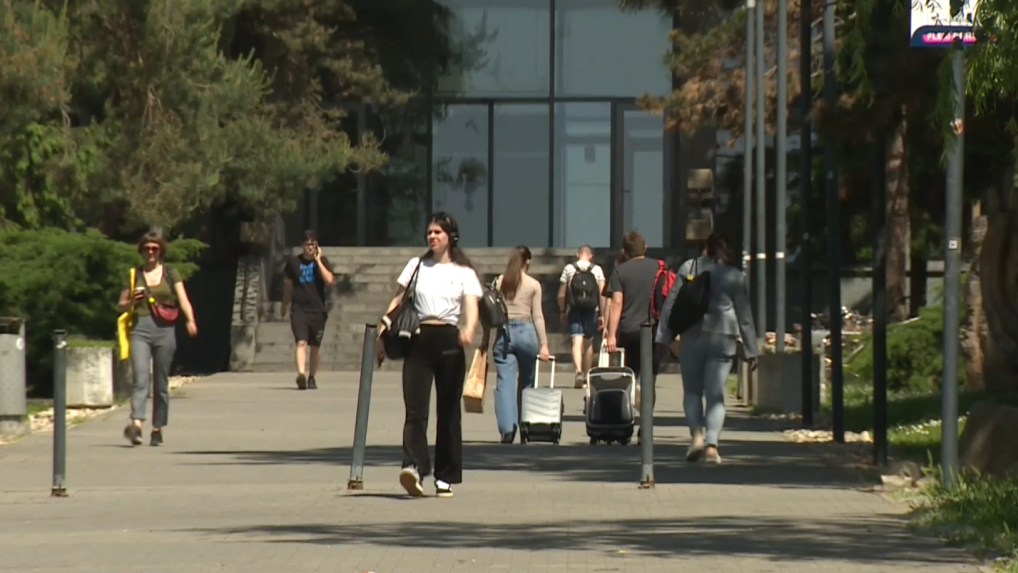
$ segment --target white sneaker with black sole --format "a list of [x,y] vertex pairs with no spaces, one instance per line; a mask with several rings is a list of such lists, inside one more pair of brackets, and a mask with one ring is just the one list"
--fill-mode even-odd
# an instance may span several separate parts
[[402,469],[399,475],[399,480],[401,485],[411,497],[424,497],[425,493],[421,481],[420,475],[416,467],[409,466]]
[[436,496],[442,498],[448,498],[453,496],[451,485],[445,481],[436,479],[435,482],[436,492]]

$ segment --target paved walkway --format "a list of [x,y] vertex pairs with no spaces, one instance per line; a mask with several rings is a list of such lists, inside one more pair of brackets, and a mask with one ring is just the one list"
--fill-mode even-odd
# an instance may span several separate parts
[[122,409],[69,432],[68,499],[50,499],[51,436],[39,434],[0,449],[0,571],[66,573],[336,572],[418,573],[743,572],[976,572],[972,560],[934,540],[915,537],[904,530],[900,508],[861,490],[857,477],[817,462],[811,447],[794,445],[735,411],[724,439],[724,466],[692,466],[679,461],[685,448],[677,376],[662,376],[659,402],[658,487],[650,491],[638,491],[639,451],[635,446],[588,446],[580,417],[580,391],[568,390],[568,421],[563,445],[497,445],[493,414],[465,415],[466,481],[451,499],[404,500],[397,483],[402,415],[401,393],[394,373],[378,375],[372,405],[365,493],[345,492],[356,401],[356,374],[324,374],[318,392],[295,392],[287,375],[221,374],[187,387],[173,402],[165,448],[128,448],[119,437],[126,414]]

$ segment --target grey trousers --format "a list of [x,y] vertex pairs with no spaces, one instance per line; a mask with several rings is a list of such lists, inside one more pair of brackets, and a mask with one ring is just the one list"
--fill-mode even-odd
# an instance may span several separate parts
[[131,420],[145,420],[147,400],[153,383],[153,427],[160,428],[166,426],[168,422],[169,390],[169,374],[176,348],[175,327],[158,325],[151,317],[138,317],[130,336],[130,357],[134,374],[134,387],[131,403]]
[[737,348],[735,336],[699,331],[693,331],[682,335],[679,357],[684,395],[683,403],[685,415],[691,432],[705,431],[706,445],[717,446],[725,418],[725,383],[731,371]]

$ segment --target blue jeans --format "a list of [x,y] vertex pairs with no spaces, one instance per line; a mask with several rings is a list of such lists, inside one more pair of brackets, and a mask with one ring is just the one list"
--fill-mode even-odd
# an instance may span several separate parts
[[501,434],[512,433],[519,423],[519,401],[523,389],[534,385],[536,361],[540,350],[536,329],[532,322],[518,321],[511,321],[505,326],[498,329],[492,351],[497,373],[496,387],[494,393],[495,410],[498,429]]
[[705,431],[706,445],[717,447],[727,411],[724,403],[725,383],[731,371],[737,348],[735,336],[693,330],[683,334],[679,355],[684,396],[683,402],[685,415],[691,432]]

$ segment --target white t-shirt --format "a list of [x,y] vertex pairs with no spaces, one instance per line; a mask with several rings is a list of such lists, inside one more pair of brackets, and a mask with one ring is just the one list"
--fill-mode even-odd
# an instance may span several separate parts
[[[464,295],[483,296],[482,287],[474,270],[454,263],[441,264],[427,258],[421,265],[415,283],[415,307],[421,320],[437,319],[451,325],[458,325]],[[400,286],[407,287],[420,260],[418,256],[408,262],[397,281]]]
[[560,284],[568,284],[576,273],[576,269],[574,264],[580,268],[586,270],[592,267],[591,271],[595,278],[599,283],[605,283],[605,277],[602,269],[599,265],[593,264],[589,261],[577,261],[565,266],[560,277]]

